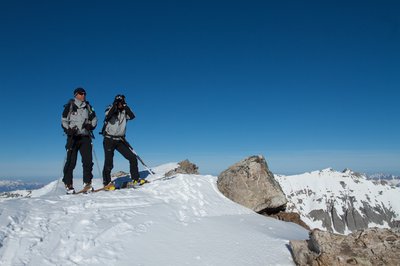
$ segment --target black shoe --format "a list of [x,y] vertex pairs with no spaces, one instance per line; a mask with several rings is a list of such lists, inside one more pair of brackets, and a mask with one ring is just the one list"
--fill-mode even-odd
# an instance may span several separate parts
[[75,189],[73,188],[72,184],[68,185],[65,185],[66,193],[67,194],[74,194],[75,193]]

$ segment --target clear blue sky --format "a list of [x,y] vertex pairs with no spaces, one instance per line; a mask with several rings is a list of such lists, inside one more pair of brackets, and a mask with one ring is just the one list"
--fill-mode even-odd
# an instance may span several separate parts
[[[101,169],[103,165],[102,137],[98,135],[104,115],[103,111],[117,93],[123,93],[138,117],[128,125],[127,137],[144,160],[152,166],[188,158],[199,165],[202,173],[217,174],[236,161],[253,154],[264,154],[273,173],[298,173],[330,167],[340,170],[346,167],[362,172],[384,172],[400,174],[400,107],[400,5],[398,1],[141,1],[9,1],[0,2],[0,82],[2,97],[0,141],[0,177],[58,177],[61,173],[65,140],[60,124],[62,108],[77,86],[83,86],[88,93],[87,97],[97,111],[100,124],[96,130],[94,145]],[[118,154],[115,159],[115,170],[128,170],[128,163]],[[100,176],[95,164],[94,177]],[[77,167],[76,174],[81,175],[81,168]]]

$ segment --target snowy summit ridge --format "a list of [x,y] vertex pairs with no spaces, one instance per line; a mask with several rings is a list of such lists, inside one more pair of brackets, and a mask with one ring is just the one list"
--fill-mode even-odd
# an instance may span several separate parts
[[[308,238],[308,232],[298,225],[284,222],[262,216],[229,200],[218,191],[215,176],[178,174],[167,178],[162,178],[165,173],[175,168],[177,164],[171,163],[153,169],[157,175],[148,178],[152,182],[137,189],[126,189],[78,195],[65,195],[62,183],[59,179],[40,189],[32,191],[31,198],[19,198],[1,202],[0,221],[0,265],[186,265],[263,265],[270,264],[293,265],[293,261],[287,246],[290,240]],[[101,180],[93,179],[94,187],[101,187]]]

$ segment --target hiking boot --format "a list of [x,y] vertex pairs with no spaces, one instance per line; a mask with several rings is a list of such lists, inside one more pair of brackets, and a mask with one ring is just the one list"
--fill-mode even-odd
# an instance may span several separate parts
[[65,185],[66,193],[67,194],[74,194],[75,193],[75,189],[73,188],[72,184],[70,185]]
[[82,190],[85,192],[88,192],[93,190],[92,185],[91,183],[84,183],[84,186]]

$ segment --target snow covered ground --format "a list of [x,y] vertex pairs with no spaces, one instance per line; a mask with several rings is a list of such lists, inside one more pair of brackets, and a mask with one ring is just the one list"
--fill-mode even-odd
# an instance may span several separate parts
[[[31,198],[12,199],[0,202],[0,265],[158,265],[280,265],[294,265],[288,247],[289,239],[308,239],[308,232],[300,226],[259,215],[225,198],[216,187],[216,177],[199,175],[177,175],[168,179],[160,179],[165,172],[177,166],[173,163],[155,168],[156,176],[149,178],[153,182],[137,189],[126,189],[114,191],[104,191],[91,194],[65,195],[62,182],[55,181],[46,186],[31,193]],[[94,187],[101,187],[101,180],[94,179]],[[75,180],[76,185],[81,181]]]

